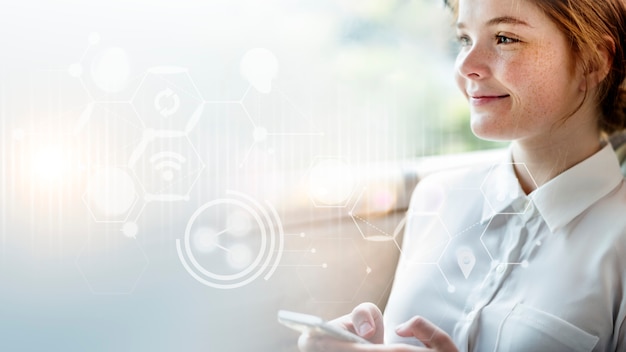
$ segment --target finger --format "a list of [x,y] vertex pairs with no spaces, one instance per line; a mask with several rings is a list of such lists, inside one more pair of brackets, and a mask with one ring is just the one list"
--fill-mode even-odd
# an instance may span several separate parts
[[382,343],[384,336],[384,329],[383,316],[379,308],[374,303],[362,303],[353,309],[351,316],[352,328],[357,334],[375,343]]
[[368,339],[374,337],[379,333],[384,332],[383,325],[383,314],[374,303],[361,303],[353,309],[351,314],[352,322],[357,333],[358,334]]
[[[375,327],[377,322],[377,317],[382,317],[382,314],[378,308],[372,303],[362,303],[355,307],[351,313],[337,318],[330,321],[330,323],[339,326],[356,334],[362,336],[367,333]],[[382,321],[382,318],[378,319]]]
[[399,336],[406,337],[410,337],[412,336],[418,339],[428,347],[433,348],[438,351],[453,352],[458,351],[451,338],[447,333],[423,317],[417,316],[397,327],[396,332]]

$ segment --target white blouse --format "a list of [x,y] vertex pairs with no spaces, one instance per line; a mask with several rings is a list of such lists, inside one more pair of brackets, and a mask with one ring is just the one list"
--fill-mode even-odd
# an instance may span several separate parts
[[611,145],[606,145],[601,151],[556,177],[527,196],[520,188],[508,155],[507,162],[490,167],[437,174],[423,180],[414,191],[409,209],[401,256],[391,294],[385,311],[386,343],[401,342],[420,345],[416,340],[398,337],[394,331],[394,327],[416,315],[424,316],[450,334],[461,351],[626,351],[626,184]]

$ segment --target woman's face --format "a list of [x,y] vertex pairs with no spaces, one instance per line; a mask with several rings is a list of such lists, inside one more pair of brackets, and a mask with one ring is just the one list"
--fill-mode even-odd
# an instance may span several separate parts
[[456,63],[456,76],[457,84],[470,103],[471,121],[472,130],[478,137],[495,140],[538,140],[554,132],[555,124],[571,115],[583,100],[585,85],[582,72],[576,64],[569,44],[564,35],[550,19],[532,3],[526,0],[459,0],[457,33],[461,47]]

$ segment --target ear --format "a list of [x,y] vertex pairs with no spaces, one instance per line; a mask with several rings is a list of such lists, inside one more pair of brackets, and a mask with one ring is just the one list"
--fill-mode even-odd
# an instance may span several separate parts
[[586,87],[587,89],[594,88],[597,86],[606,78],[610,71],[613,63],[613,58],[615,51],[615,42],[609,36],[603,36],[604,43],[596,45],[596,59],[591,62],[585,75]]

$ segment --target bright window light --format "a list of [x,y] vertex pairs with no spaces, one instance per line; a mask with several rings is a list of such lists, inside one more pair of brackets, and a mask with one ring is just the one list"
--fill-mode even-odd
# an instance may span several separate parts
[[71,159],[69,153],[60,146],[58,145],[50,145],[42,147],[35,151],[32,161],[32,170],[35,177],[41,181],[46,182],[60,182],[68,172],[71,166]]

